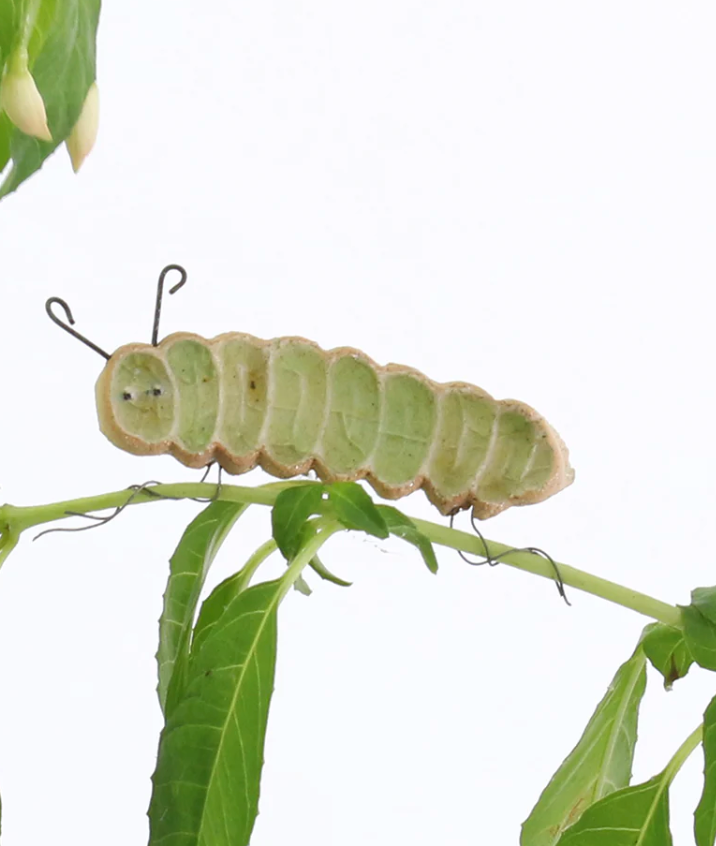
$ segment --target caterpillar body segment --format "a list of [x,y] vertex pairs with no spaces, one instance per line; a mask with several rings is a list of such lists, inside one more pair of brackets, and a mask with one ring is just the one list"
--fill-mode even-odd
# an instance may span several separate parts
[[565,446],[553,428],[531,407],[513,400],[498,401],[475,386],[460,382],[437,384],[412,368],[391,364],[381,367],[357,349],[342,348],[326,351],[304,338],[288,337],[265,341],[243,333],[226,333],[209,341],[187,332],[167,336],[158,346],[131,343],[112,354],[96,385],[100,429],[117,447],[138,455],[169,453],[189,467],[202,467],[215,460],[230,474],[243,474],[258,465],[281,479],[304,474],[312,467],[324,481],[351,481],[365,478],[381,496],[395,500],[421,487],[444,515],[472,505],[475,516],[484,520],[509,506],[540,502],[572,483],[574,475]]

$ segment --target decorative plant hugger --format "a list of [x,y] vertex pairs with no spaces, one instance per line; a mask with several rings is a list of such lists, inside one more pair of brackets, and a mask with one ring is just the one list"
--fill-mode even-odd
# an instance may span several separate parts
[[[171,269],[182,273],[173,293],[186,282],[186,271],[172,264],[160,274],[152,344],[128,344],[111,355],[89,344],[108,360],[95,387],[100,428],[113,444],[138,456],[170,453],[187,466],[199,468],[216,461],[231,474],[243,474],[258,465],[273,475],[287,479],[313,470],[325,481],[367,480],[381,496],[394,500],[421,488],[442,513],[449,514],[471,506],[475,515],[483,520],[511,506],[541,502],[570,484],[574,477],[566,448],[556,431],[533,408],[514,400],[496,400],[480,388],[461,382],[437,384],[412,368],[393,364],[382,368],[357,349],[341,348],[326,352],[312,342],[295,336],[267,341],[233,331],[208,341],[190,333],[176,333],[158,343],[158,325],[164,278]],[[48,303],[48,314],[66,328],[50,308],[57,301],[71,315],[65,302],[53,297]]]
[[[670,785],[690,753],[702,743],[706,760],[704,789],[695,811],[696,846],[713,846],[716,835],[716,697],[705,710],[703,724],[692,730],[657,775],[640,785],[630,784],[639,713],[646,686],[646,661],[653,663],[669,688],[695,664],[716,671],[716,588],[695,589],[690,606],[679,608],[547,558],[427,521],[413,520],[392,506],[376,504],[355,479],[364,477],[380,491],[397,498],[423,485],[442,513],[469,506],[483,518],[511,505],[541,500],[572,481],[566,451],[555,432],[532,410],[518,402],[499,403],[472,385],[436,385],[408,367],[380,367],[353,349],[325,352],[301,338],[267,342],[234,333],[209,341],[180,333],[157,343],[164,277],[172,268],[182,273],[175,292],[187,278],[181,268],[169,266],[159,279],[151,345],[129,345],[111,356],[76,332],[67,303],[52,297],[46,308],[54,320],[108,360],[97,386],[99,416],[104,431],[123,448],[142,453],[169,451],[193,467],[216,459],[231,472],[242,472],[258,462],[279,475],[295,475],[315,466],[325,481],[281,481],[255,488],[199,483],[137,486],[132,490],[41,506],[0,508],[0,563],[12,552],[25,530],[73,516],[89,516],[93,524],[45,531],[74,531],[104,524],[133,504],[185,498],[210,500],[186,530],[171,561],[160,626],[157,691],[164,716],[149,812],[151,846],[248,846],[258,810],[264,743],[275,670],[278,607],[291,588],[311,593],[303,574],[309,571],[341,587],[349,584],[323,563],[324,544],[339,530],[361,531],[385,540],[391,535],[412,543],[433,575],[439,569],[434,544],[482,556],[602,597],[651,618],[631,656],[621,666],[575,747],[558,769],[522,826],[521,846],[669,846],[668,802]],[[272,508],[272,536],[201,602],[207,573],[226,536],[253,504]],[[287,565],[280,579],[259,580],[262,564],[278,550]],[[52,311],[54,303],[66,309],[67,325]]]

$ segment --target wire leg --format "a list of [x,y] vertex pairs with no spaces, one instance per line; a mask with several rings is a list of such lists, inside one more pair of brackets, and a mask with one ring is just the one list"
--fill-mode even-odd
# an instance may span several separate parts
[[[495,556],[490,555],[486,541],[476,523],[473,513],[470,517],[473,530],[482,543],[483,549],[482,560],[474,560],[469,558],[460,550],[456,550],[461,558],[472,566],[480,566],[484,565],[495,566],[500,563],[501,559],[515,552],[526,552],[538,555],[546,559],[551,565],[555,574],[555,581],[558,592],[567,605],[572,606],[566,594],[564,583],[556,563],[550,555],[541,549],[534,547],[512,548]],[[453,528],[455,514],[450,517],[450,528]]]

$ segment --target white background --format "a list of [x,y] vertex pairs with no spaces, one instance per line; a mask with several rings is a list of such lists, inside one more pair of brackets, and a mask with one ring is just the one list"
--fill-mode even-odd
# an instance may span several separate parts
[[[106,5],[100,25],[99,64],[102,116],[97,147],[77,178],[63,150],[0,208],[2,275],[0,499],[21,505],[105,492],[156,477],[167,482],[198,478],[169,458],[140,459],[118,451],[98,432],[92,390],[103,361],[50,324],[42,308],[48,295],[66,297],[81,329],[110,350],[130,341],[149,341],[157,272],[170,261],[185,264],[190,282],[165,304],[162,332],[301,334],[324,346],[356,345],[379,362],[397,361],[419,368],[438,381],[465,380],[536,406],[566,439],[577,474],[575,485],[544,504],[510,511],[484,524],[486,536],[506,543],[539,545],[558,559],[675,603],[687,603],[691,587],[716,584],[714,415],[716,160],[716,9],[707,2],[329,2],[197,3],[127,1]],[[647,618],[571,590],[568,609],[549,582],[506,568],[471,568],[450,551],[440,551],[440,574],[431,576],[411,549],[358,537],[340,537],[325,550],[325,563],[355,584],[347,591],[312,579],[313,597],[290,594],[280,612],[278,668],[254,846],[284,843],[330,846],[401,843],[511,846],[545,783],[577,739],[617,667],[630,653]],[[139,506],[102,530],[23,541],[0,573],[0,777],[5,845],[123,846],[147,842],[146,810],[161,718],[154,690],[157,626],[168,558],[197,504]],[[698,721],[715,687],[708,673],[694,671],[667,696],[653,673],[643,711],[634,779],[656,774]],[[676,846],[692,844],[691,813],[698,799],[702,754],[696,751],[672,787],[672,817]],[[268,534],[268,514],[258,508],[242,519],[217,563],[211,584],[231,573]],[[419,492],[400,504],[412,515],[443,520]]]

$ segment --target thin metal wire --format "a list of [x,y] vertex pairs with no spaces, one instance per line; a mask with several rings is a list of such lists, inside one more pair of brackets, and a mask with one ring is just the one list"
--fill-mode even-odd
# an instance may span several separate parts
[[[515,552],[525,552],[539,555],[548,561],[554,570],[556,586],[559,594],[568,606],[572,606],[566,594],[565,587],[558,566],[552,557],[544,551],[535,547],[512,548],[494,556],[490,555],[486,540],[476,524],[474,514],[471,513],[470,517],[473,530],[482,543],[484,551],[482,559],[478,561],[469,559],[461,550],[456,550],[462,559],[472,566],[480,566],[484,565],[495,566],[500,563],[501,559]],[[450,517],[450,528],[453,528],[455,514]]]
[[200,484],[205,482],[212,468],[216,465],[218,468],[218,478],[215,493],[210,497],[188,497],[190,500],[201,503],[212,503],[218,500],[219,498],[222,486],[222,476],[223,468],[218,462],[212,461],[207,465],[204,473],[199,482]]
[[[54,323],[87,346],[108,360],[112,357],[108,353],[71,327],[76,324],[70,308],[66,301],[58,297],[50,297],[46,302],[45,306],[47,314]],[[68,323],[63,322],[51,309],[54,304],[58,305],[64,310]]]
[[170,271],[175,270],[181,274],[181,280],[169,290],[170,295],[175,293],[187,282],[187,272],[183,267],[177,264],[169,264],[161,272],[158,280],[156,301],[152,334],[152,346],[158,346],[158,341],[159,325],[162,303],[164,282],[165,278]]
[[[122,505],[115,507],[111,514],[103,516],[69,510],[65,511],[65,516],[69,517],[74,516],[84,518],[95,522],[89,525],[73,527],[57,527],[44,530],[36,535],[33,539],[34,541],[46,534],[58,532],[78,532],[98,528],[113,520],[129,505],[135,500],[138,494],[143,493],[151,497],[155,497],[159,499],[172,499],[152,490],[150,486],[161,485],[161,481],[151,480],[142,484],[129,486],[127,490],[133,492]],[[220,494],[222,483],[221,475],[222,469],[219,464],[218,480],[215,492],[210,498],[189,497],[185,498],[201,503],[211,503],[217,501]],[[211,461],[199,482],[203,483],[215,463]]]
[[98,528],[105,525],[109,522],[117,517],[124,509],[134,501],[139,493],[144,493],[151,497],[170,499],[162,495],[151,490],[150,485],[158,485],[162,483],[156,480],[152,480],[140,485],[132,485],[126,489],[133,492],[122,505],[116,507],[110,515],[102,516],[79,512],[69,510],[65,511],[65,516],[75,516],[97,521],[89,525],[74,527],[58,527],[44,530],[31,539],[34,541],[46,534],[58,532],[78,532]]

